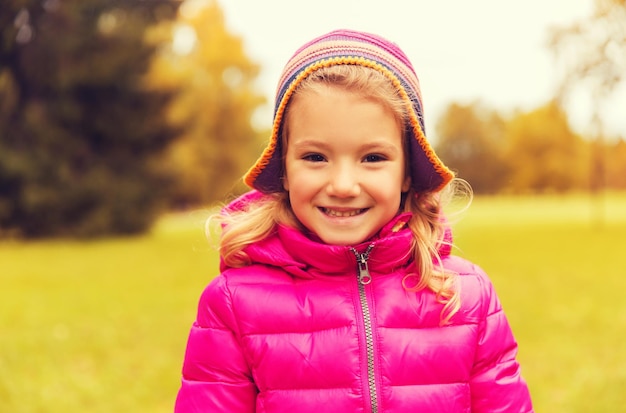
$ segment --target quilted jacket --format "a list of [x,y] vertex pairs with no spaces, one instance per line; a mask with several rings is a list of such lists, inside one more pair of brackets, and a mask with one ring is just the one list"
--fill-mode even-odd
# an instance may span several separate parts
[[175,405],[175,413],[218,412],[293,412],[304,413],[363,412],[504,413],[533,412],[529,392],[516,359],[517,345],[492,284],[481,269],[444,248],[441,252],[445,268],[458,274],[462,308],[445,327],[440,326],[442,306],[431,291],[409,292],[402,287],[402,278],[416,270],[409,256],[411,233],[407,228],[395,230],[411,216],[403,213],[384,227],[376,238],[354,248],[320,243],[291,228],[279,227],[274,235],[246,249],[254,264],[243,268],[226,268],[207,286],[200,299],[196,320],[191,328],[184,360],[182,383]]

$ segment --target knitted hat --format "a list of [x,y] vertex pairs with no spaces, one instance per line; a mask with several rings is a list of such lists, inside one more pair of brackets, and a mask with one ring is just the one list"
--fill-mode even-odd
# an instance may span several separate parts
[[359,65],[377,70],[389,79],[397,88],[401,96],[413,108],[409,113],[409,157],[412,185],[416,192],[441,190],[453,177],[453,173],[441,162],[426,139],[423,115],[423,108],[418,78],[409,60],[396,44],[372,34],[348,30],[337,30],[316,38],[298,49],[285,66],[278,85],[274,113],[274,119],[270,140],[262,155],[244,176],[244,181],[247,185],[264,193],[283,192],[282,178],[284,173],[281,146],[281,132],[285,110],[290,98],[301,81],[318,69],[336,65]]

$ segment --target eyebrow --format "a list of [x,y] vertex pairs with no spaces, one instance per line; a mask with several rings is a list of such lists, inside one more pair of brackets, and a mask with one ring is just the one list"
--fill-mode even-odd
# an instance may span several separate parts
[[397,146],[382,140],[380,141],[375,141],[370,143],[364,144],[361,148],[367,151],[374,150],[379,150],[397,153],[401,151],[402,149]]
[[289,143],[289,145],[294,147],[294,149],[308,148],[311,147],[326,149],[329,145],[323,142],[318,141],[313,139],[305,139],[295,143]]
[[[376,141],[364,144],[358,148],[363,151],[383,151],[397,153],[401,152],[402,148],[387,142],[383,140],[378,140],[380,141]],[[300,141],[296,143],[292,143],[294,149],[313,148],[327,149],[331,146],[325,142],[321,142],[314,139],[306,139]]]

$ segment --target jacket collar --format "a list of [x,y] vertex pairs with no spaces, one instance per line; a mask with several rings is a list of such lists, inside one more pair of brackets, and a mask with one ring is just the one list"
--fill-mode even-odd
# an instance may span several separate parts
[[[356,258],[353,250],[363,253],[370,245],[374,244],[369,256],[368,267],[374,273],[385,273],[410,264],[413,260],[411,254],[412,234],[407,225],[412,213],[400,213],[381,229],[374,238],[354,247],[325,244],[315,237],[303,233],[297,229],[281,225],[270,237],[244,248],[253,263],[269,265],[279,267],[295,276],[305,278],[343,274],[356,271]],[[236,210],[251,202],[261,202],[264,195],[256,191],[250,191],[229,204],[224,210]],[[440,248],[439,252],[442,258],[450,254],[450,244],[452,240],[451,229],[447,227],[444,239],[445,243]],[[226,268],[222,261],[222,271]]]
[[280,267],[295,276],[306,278],[343,274],[356,271],[356,259],[354,251],[363,252],[370,244],[374,244],[370,254],[368,263],[371,272],[387,272],[407,265],[413,260],[410,255],[412,234],[406,225],[412,214],[405,213],[397,216],[382,228],[375,238],[353,247],[347,246],[329,245],[314,239],[296,229],[281,225],[273,235],[258,243],[248,246],[245,250],[253,262]]

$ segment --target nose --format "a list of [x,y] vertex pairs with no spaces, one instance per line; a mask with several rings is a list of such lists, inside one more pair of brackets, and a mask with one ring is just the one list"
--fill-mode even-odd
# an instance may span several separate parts
[[331,171],[327,188],[328,195],[341,198],[358,196],[360,192],[360,185],[357,172],[354,167],[347,165],[336,165]]

